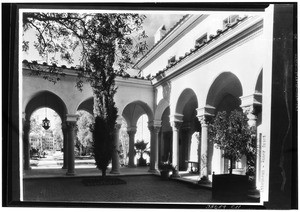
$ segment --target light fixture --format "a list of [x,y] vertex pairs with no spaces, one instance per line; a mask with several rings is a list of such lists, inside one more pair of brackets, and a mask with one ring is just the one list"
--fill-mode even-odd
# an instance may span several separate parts
[[46,116],[44,120],[43,119],[43,123],[42,127],[46,130],[48,130],[50,127],[50,120],[46,119],[48,118]]
[[42,122],[42,127],[46,130],[48,130],[50,127],[50,120],[47,119],[47,110],[46,105],[47,107],[46,100],[46,95],[45,97],[45,118]]

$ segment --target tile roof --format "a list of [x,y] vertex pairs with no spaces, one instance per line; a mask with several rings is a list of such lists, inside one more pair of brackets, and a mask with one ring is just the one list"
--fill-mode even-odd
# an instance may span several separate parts
[[216,34],[214,35],[210,35],[208,40],[203,42],[202,44],[197,44],[196,43],[195,48],[190,49],[190,51],[186,52],[185,55],[179,57],[179,59],[167,65],[164,69],[157,72],[155,76],[152,76],[151,80],[157,77],[161,74],[162,74],[169,69],[179,63],[184,59],[191,55],[192,54],[199,51],[205,46],[206,46],[219,37],[227,31],[237,26],[240,22],[244,21],[247,17],[248,16],[241,17],[239,17],[235,22],[231,24],[227,24],[225,28],[217,30]]

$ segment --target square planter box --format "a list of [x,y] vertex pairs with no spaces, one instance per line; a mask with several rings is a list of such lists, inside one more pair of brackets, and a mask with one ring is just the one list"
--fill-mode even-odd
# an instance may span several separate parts
[[229,202],[242,202],[247,200],[247,194],[249,186],[248,180],[248,176],[244,175],[227,174],[224,174],[220,175],[213,175],[212,182],[212,199],[217,200]]

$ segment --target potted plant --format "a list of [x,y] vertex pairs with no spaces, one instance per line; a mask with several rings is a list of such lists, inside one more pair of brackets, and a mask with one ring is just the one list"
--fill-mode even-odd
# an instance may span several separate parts
[[137,153],[141,156],[140,157],[138,160],[138,166],[145,166],[147,165],[146,161],[147,160],[143,158],[143,154],[145,153],[149,155],[150,155],[150,152],[148,146],[147,148],[148,143],[145,143],[144,140],[139,141],[138,139],[137,142],[134,144],[136,153]]
[[230,161],[229,174],[213,175],[212,190],[212,194],[214,199],[219,199],[224,197],[230,200],[234,201],[238,199],[242,199],[246,198],[248,187],[248,175],[236,175],[232,174],[233,166],[235,162],[240,160],[244,155],[249,158],[251,156],[255,155],[255,139],[253,139],[253,132],[248,124],[248,120],[247,115],[240,111],[234,110],[229,115],[224,111],[218,113],[211,124],[209,124],[209,141],[216,144],[217,148],[221,149],[223,153],[222,156]]
[[165,179],[169,179],[170,175],[174,169],[174,168],[168,159],[166,162],[164,162],[160,163],[159,167],[161,175],[162,178]]

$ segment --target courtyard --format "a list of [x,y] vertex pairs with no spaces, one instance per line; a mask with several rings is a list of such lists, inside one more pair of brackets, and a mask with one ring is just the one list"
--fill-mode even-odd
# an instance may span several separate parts
[[69,178],[48,178],[30,179],[24,180],[24,201],[35,202],[73,202],[96,203],[207,203],[212,202],[210,190],[189,184],[172,180],[163,180],[158,176],[149,175],[145,176],[120,176],[119,178],[126,181],[126,184],[118,185],[86,186],[82,182],[83,177]]

